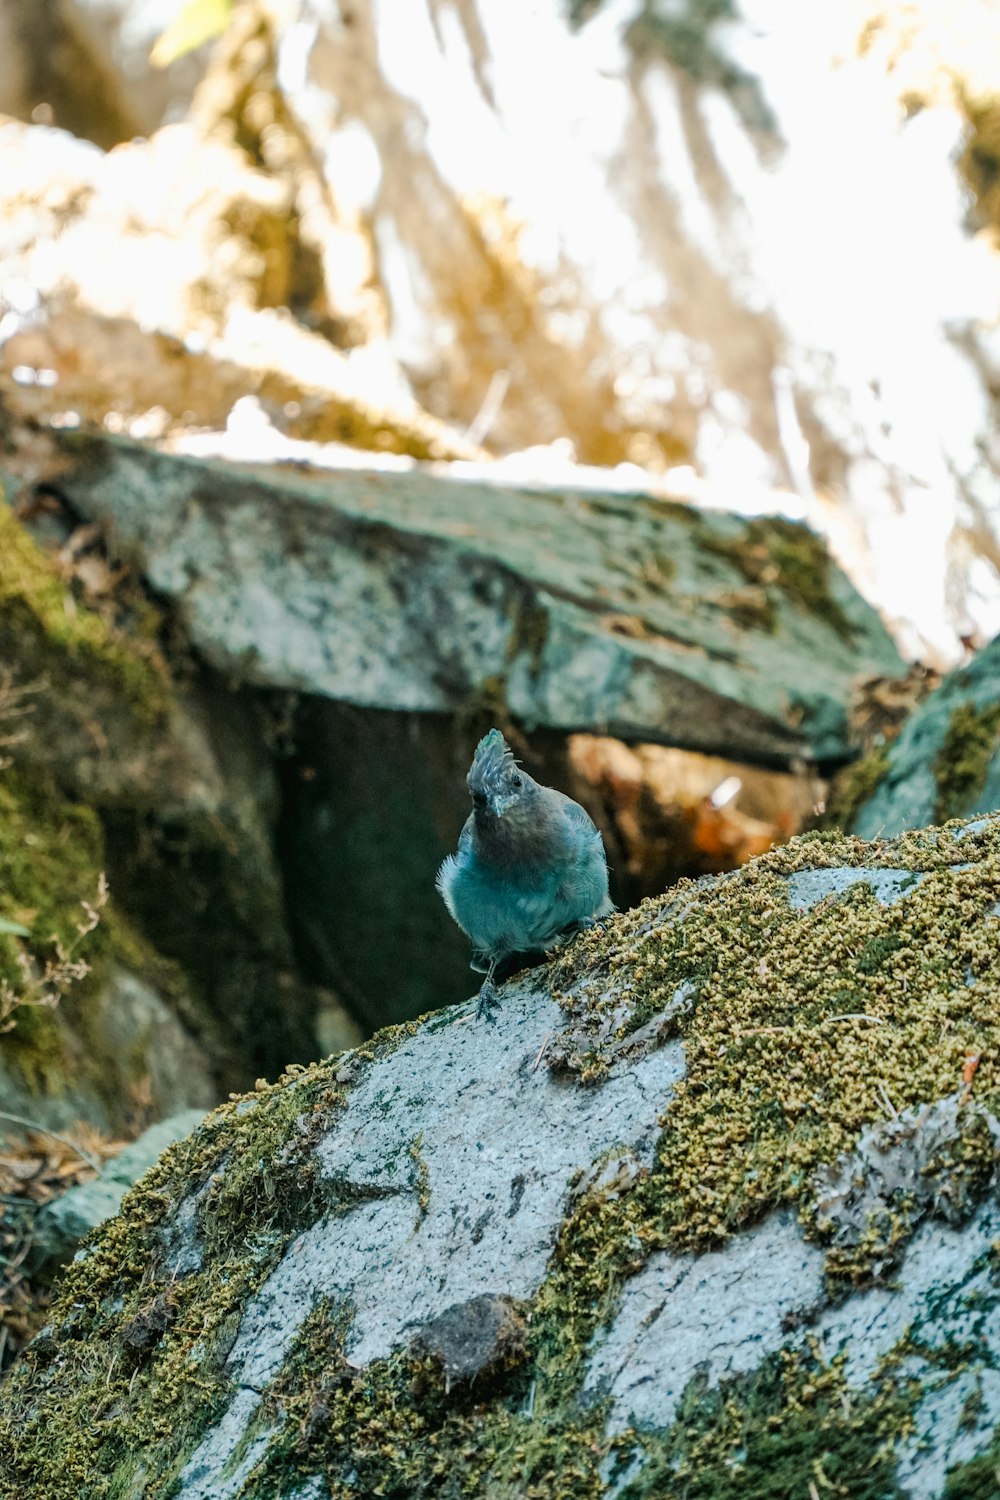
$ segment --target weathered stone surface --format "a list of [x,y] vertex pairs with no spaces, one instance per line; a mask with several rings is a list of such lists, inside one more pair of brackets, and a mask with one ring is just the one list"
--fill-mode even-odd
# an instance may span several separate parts
[[1000,636],[973,658],[969,665],[953,672],[914,710],[897,739],[884,752],[879,782],[853,819],[852,828],[863,837],[892,836],[906,829],[923,826],[935,817],[974,816],[1000,807]]
[[311,479],[178,459],[129,444],[82,435],[67,440],[77,463],[59,482],[79,512],[112,525],[119,545],[133,551],[153,587],[175,602],[192,638],[210,662],[258,683],[296,688],[370,706],[418,711],[454,710],[499,681],[509,711],[530,725],[608,730],[630,738],[656,738],[753,760],[841,756],[846,750],[845,701],[857,674],[902,668],[886,629],[807,530],[779,521],[749,522],[644,497],[528,492],[417,473],[345,472]]
[[523,1353],[526,1344],[525,1327],[511,1298],[490,1296],[487,1292],[453,1305],[423,1325],[417,1346],[440,1362],[449,1386],[452,1381],[471,1381],[496,1369],[506,1360]]
[[[392,1493],[658,1497],[677,1493],[791,1495],[816,1474],[845,1493],[942,1500],[968,1494],[1000,1420],[994,1247],[1000,1224],[996,1154],[1000,1029],[995,1010],[1000,823],[995,821],[873,845],[825,836],[800,839],[728,877],[699,882],[584,935],[552,966],[508,982],[495,1026],[464,1008],[446,1011],[223,1107],[162,1159],[69,1273],[51,1323],[0,1390],[0,1478],[28,1500],[108,1493],[227,1500],[263,1495]],[[869,1174],[876,1230],[887,1204],[909,1212],[891,1265],[860,1229],[857,1201],[831,1201],[831,1183]],[[587,1057],[587,1068],[566,1074],[566,1035]]]

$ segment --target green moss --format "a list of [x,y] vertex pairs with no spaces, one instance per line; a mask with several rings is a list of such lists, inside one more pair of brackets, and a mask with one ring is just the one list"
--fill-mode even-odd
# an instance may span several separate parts
[[[326,1203],[312,1147],[343,1101],[330,1064],[306,1074],[300,1070],[218,1110],[194,1136],[171,1147],[123,1203],[121,1213],[98,1232],[87,1258],[69,1269],[53,1312],[54,1335],[45,1336],[28,1351],[5,1392],[7,1417],[0,1446],[0,1488],[53,1500],[169,1493],[188,1453],[228,1399],[230,1383],[223,1366],[246,1302],[272,1269],[299,1228],[316,1220]],[[171,1238],[159,1230],[184,1199],[192,1202],[197,1266],[178,1273],[172,1259]],[[31,1376],[41,1380],[55,1403],[44,1411],[32,1400],[19,1404],[18,1381]]]
[[99,614],[71,596],[49,558],[19,523],[8,506],[0,498],[0,631],[42,656],[49,691],[59,692],[59,679],[84,672],[110,684],[146,726],[153,726],[167,710],[169,699],[166,671],[150,638],[140,643],[121,635]]
[[600,1500],[600,1461],[617,1443],[603,1437],[604,1408],[597,1402],[587,1411],[549,1401],[537,1377],[530,1378],[524,1350],[475,1385],[450,1388],[433,1358],[403,1350],[358,1370],[344,1357],[344,1342],[350,1321],[349,1310],[321,1301],[306,1321],[281,1375],[267,1393],[258,1426],[272,1433],[267,1455],[245,1481],[242,1497],[291,1495],[300,1473],[323,1473],[336,1500],[369,1496],[489,1496],[492,1500],[543,1497],[547,1500]]
[[621,1490],[621,1500],[666,1496],[687,1500],[780,1500],[816,1492],[858,1500],[891,1500],[904,1494],[895,1482],[894,1441],[914,1404],[915,1382],[906,1385],[887,1371],[872,1396],[861,1396],[847,1385],[841,1361],[829,1365],[798,1349],[770,1357],[752,1375],[727,1382],[711,1391],[702,1379],[693,1380],[684,1395],[677,1420],[669,1433],[640,1439],[646,1459],[640,1476]]
[[[103,923],[81,941],[79,928],[85,921],[83,902],[96,902],[103,865],[103,839],[99,821],[92,811],[67,801],[46,778],[10,767],[0,771],[0,916],[29,928],[28,938],[0,933],[0,977],[17,995],[27,991],[22,966],[26,961],[37,975],[56,956],[57,948],[72,949],[92,970],[62,1003],[71,1014],[78,1015],[106,974],[111,945],[107,927]],[[65,1032],[52,1008],[23,1005],[14,1012],[14,1028],[0,1036],[0,1057],[15,1068],[30,1088],[57,1092],[65,1087]]]
[[970,701],[957,706],[950,716],[944,740],[934,762],[934,774],[937,791],[935,815],[940,822],[966,811],[985,786],[991,761],[1000,744],[1000,702],[982,708]]
[[853,644],[857,631],[831,590],[831,563],[824,541],[806,527],[779,517],[751,519],[736,537],[725,537],[703,525],[699,537],[701,548],[723,557],[738,569],[748,584],[761,593],[760,602],[748,617],[746,601],[737,606],[751,622],[770,633],[777,627],[775,605],[781,597],[796,607],[818,616],[847,644]]
[[[936,1155],[920,1165],[921,1189],[949,1207],[953,1222],[961,1219],[988,1191],[996,1166],[996,1148],[988,1119],[981,1110],[969,1106],[959,1113],[954,1136],[943,1142]],[[922,1214],[915,1208],[913,1187],[892,1191],[871,1213],[858,1242],[831,1243],[826,1256],[826,1276],[829,1289],[839,1292],[869,1285],[876,1265],[882,1278],[897,1264]],[[818,1228],[822,1237],[825,1228],[820,1217]],[[928,1360],[932,1352],[923,1351]]]
[[885,1362],[872,1389],[862,1395],[848,1386],[840,1360],[828,1365],[801,1347],[767,1359],[756,1372],[711,1390],[700,1376],[689,1384],[669,1431],[606,1435],[606,1403],[579,1400],[589,1341],[613,1306],[622,1278],[641,1263],[641,1248],[608,1256],[609,1211],[618,1220],[613,1242],[622,1248],[623,1203],[599,1191],[578,1204],[560,1239],[552,1270],[532,1310],[530,1342],[523,1355],[477,1388],[450,1392],[433,1362],[405,1350],[358,1370],[343,1355],[351,1310],[322,1302],[307,1319],[281,1375],[267,1393],[256,1431],[270,1434],[268,1453],[246,1481],[241,1497],[290,1496],[301,1474],[323,1473],[334,1500],[353,1500],[363,1495],[447,1497],[487,1496],[494,1500],[599,1500],[608,1470],[626,1473],[633,1458],[642,1456],[642,1472],[620,1490],[623,1500],[767,1500],[800,1493],[803,1477],[852,1500],[889,1500],[898,1493],[893,1480],[894,1445],[919,1395],[919,1382],[899,1380],[892,1359]]
[[997,1500],[1000,1495],[1000,1433],[998,1433],[991,1450],[950,1469],[947,1475],[942,1500]]
[[850,830],[859,812],[868,802],[887,775],[891,764],[888,746],[879,746],[841,770],[834,780],[822,820],[827,827]]
[[149,1067],[141,1056],[109,1056],[96,1004],[116,963],[145,979],[203,1034],[206,1020],[191,1014],[190,991],[178,967],[162,957],[111,905],[103,908],[97,928],[81,936],[79,928],[86,923],[84,903],[96,904],[102,875],[106,868],[104,831],[96,812],[67,799],[48,774],[16,765],[0,770],[0,916],[29,927],[28,937],[0,933],[0,977],[17,995],[25,991],[24,961],[37,976],[61,949],[86,966],[86,973],[68,985],[55,1006],[24,1005],[15,1009],[13,1028],[0,1034],[0,1058],[31,1092],[59,1096],[70,1086],[86,1089],[105,1102],[111,1119],[121,1114],[125,1081],[145,1077]]

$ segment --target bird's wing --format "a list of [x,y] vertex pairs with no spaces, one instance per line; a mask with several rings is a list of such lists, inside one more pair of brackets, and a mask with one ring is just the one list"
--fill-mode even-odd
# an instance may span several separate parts
[[468,852],[471,846],[474,826],[474,814],[470,814],[462,828],[458,841],[457,852],[459,856],[463,855]]
[[584,808],[578,803],[563,793],[551,789],[554,796],[558,798],[563,810],[563,815],[569,827],[576,831],[584,832],[589,831],[600,841],[601,836],[593,820]]
[[582,806],[563,794],[556,793],[562,803],[565,822],[578,846],[578,852],[573,871],[564,878],[562,889],[566,897],[574,902],[582,900],[587,908],[583,915],[588,920],[604,917],[614,910],[608,891],[607,861],[602,835],[590,816]]

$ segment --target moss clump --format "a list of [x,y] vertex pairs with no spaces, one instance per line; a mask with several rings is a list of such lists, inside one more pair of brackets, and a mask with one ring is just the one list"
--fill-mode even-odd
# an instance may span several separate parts
[[1000,1432],[997,1433],[991,1451],[982,1454],[967,1462],[953,1467],[947,1474],[942,1500],[996,1500],[1000,1492]]
[[[191,1007],[190,993],[178,968],[148,944],[113,906],[103,906],[98,924],[91,931],[86,908],[99,906],[102,876],[107,867],[104,830],[96,812],[64,797],[50,775],[14,764],[0,770],[0,917],[28,928],[28,936],[0,932],[0,981],[28,1002],[14,1009],[11,1029],[0,1032],[0,1059],[31,1092],[59,1097],[70,1088],[83,1090],[105,1104],[110,1120],[120,1119],[128,1084],[148,1073],[145,1056],[109,1055],[98,1006],[115,963],[144,978],[182,1014]],[[86,971],[75,977],[61,965],[54,984],[44,982],[45,967],[57,960],[60,950]],[[207,1030],[204,1018],[192,1016],[202,1034]]]
[[776,603],[782,597],[796,607],[819,617],[847,644],[854,644],[856,628],[832,593],[830,557],[823,541],[806,527],[779,517],[753,519],[734,537],[724,537],[702,525],[699,540],[704,550],[721,556],[737,568],[749,585],[753,585],[763,597],[749,614],[745,601],[738,606],[744,618],[771,633],[777,626]]
[[685,1393],[676,1422],[669,1433],[639,1439],[646,1458],[640,1477],[619,1491],[622,1500],[664,1496],[686,1500],[773,1500],[816,1492],[858,1500],[902,1500],[903,1493],[895,1481],[894,1442],[918,1394],[916,1383],[902,1381],[886,1370],[872,1395],[860,1396],[847,1385],[841,1360],[829,1365],[798,1349],[769,1357],[752,1375],[727,1382],[717,1390],[708,1390],[703,1380],[693,1380]]
[[850,830],[861,808],[865,806],[887,775],[891,765],[888,747],[879,746],[841,770],[835,778],[823,817],[824,827]]
[[[992,998],[1000,984],[1000,953],[990,904],[1000,897],[1000,837],[992,830],[989,858],[967,870],[951,868],[970,859],[970,845],[946,834],[914,835],[884,847],[846,838],[805,836],[710,886],[682,883],[658,911],[648,903],[616,920],[607,934],[585,934],[556,968],[576,1041],[568,1065],[585,1076],[598,1076],[608,1048],[645,1020],[667,1009],[682,984],[692,989],[692,1002],[671,1023],[684,1040],[688,1070],[667,1115],[653,1173],[629,1195],[641,1242],[695,1251],[718,1243],[780,1204],[801,1209],[811,1220],[815,1170],[853,1147],[864,1125],[887,1114],[886,1099],[897,1111],[947,1096],[960,1085],[967,1052],[981,1054],[975,1098],[987,1108],[1000,1106],[1000,1024]],[[925,872],[910,898],[885,907],[863,881],[838,896],[834,919],[828,900],[802,911],[790,906],[784,876],[804,867],[870,864]]]
[[17,660],[30,656],[47,678],[47,690],[58,694],[63,678],[72,683],[74,675],[83,674],[111,686],[147,727],[154,725],[168,709],[169,698],[166,671],[151,641],[139,644],[117,633],[100,614],[73,599],[45,553],[27,533],[0,496],[0,634],[18,642]]
[[483,1385],[450,1392],[433,1362],[405,1350],[358,1370],[343,1356],[351,1310],[322,1302],[312,1311],[280,1376],[268,1391],[255,1432],[269,1431],[268,1453],[246,1481],[240,1495],[290,1496],[302,1474],[322,1474],[337,1500],[369,1495],[442,1497],[486,1495],[496,1500],[600,1500],[609,1474],[625,1476],[631,1463],[641,1456],[642,1472],[618,1491],[625,1500],[745,1500],[796,1494],[803,1476],[853,1500],[893,1500],[893,1448],[920,1391],[917,1381],[900,1381],[890,1360],[866,1394],[849,1389],[840,1360],[828,1365],[801,1347],[767,1359],[757,1371],[710,1391],[701,1377],[690,1382],[669,1431],[607,1433],[605,1402],[579,1400],[590,1339],[613,1309],[621,1281],[641,1264],[643,1252],[626,1200],[598,1189],[580,1200],[564,1227],[548,1278],[535,1301],[527,1350]]
[[194,1135],[170,1147],[122,1203],[121,1211],[93,1235],[85,1258],[70,1266],[51,1309],[51,1327],[27,1351],[5,1382],[0,1432],[0,1493],[49,1500],[118,1500],[125,1495],[171,1496],[186,1458],[232,1394],[225,1364],[247,1301],[272,1271],[298,1232],[338,1206],[336,1186],[322,1180],[313,1147],[346,1102],[345,1077],[359,1078],[367,1064],[382,1059],[414,1030],[401,1026],[379,1034],[361,1051],[308,1068],[292,1067],[274,1085],[264,1086],[217,1109]]
[[970,701],[957,706],[951,714],[943,742],[934,762],[934,774],[937,791],[935,817],[940,821],[958,815],[967,809],[986,784],[990,763],[1000,744],[1000,702],[982,708]]
[[582,1411],[573,1402],[556,1401],[533,1359],[538,1350],[520,1347],[485,1379],[450,1388],[435,1359],[406,1349],[358,1370],[344,1356],[344,1342],[350,1321],[349,1311],[321,1301],[307,1319],[281,1374],[266,1394],[258,1427],[273,1432],[266,1456],[245,1481],[241,1495],[290,1496],[301,1473],[322,1473],[337,1500],[354,1500],[368,1495],[446,1497],[487,1495],[495,1498],[543,1497],[547,1500],[599,1500],[604,1488],[600,1474],[601,1461],[621,1443],[604,1435],[604,1408],[599,1402]]

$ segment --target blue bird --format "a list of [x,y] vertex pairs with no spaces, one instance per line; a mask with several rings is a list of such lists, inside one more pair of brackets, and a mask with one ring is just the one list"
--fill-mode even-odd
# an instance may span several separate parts
[[584,808],[559,791],[540,785],[520,768],[501,732],[494,728],[478,743],[467,780],[474,808],[461,831],[457,852],[445,858],[435,882],[452,917],[474,944],[471,968],[486,975],[480,991],[477,1013],[488,1017],[499,998],[494,979],[499,967],[515,956],[546,952],[559,940],[591,925],[614,910],[608,891],[608,869],[601,835]]

